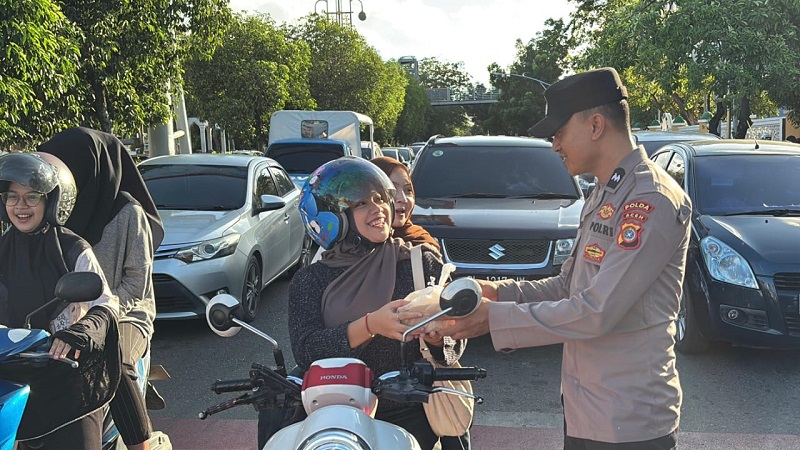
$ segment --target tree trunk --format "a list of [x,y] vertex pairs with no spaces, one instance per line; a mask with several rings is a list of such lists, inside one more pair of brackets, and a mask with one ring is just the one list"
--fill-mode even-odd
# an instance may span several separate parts
[[737,128],[735,138],[738,139],[744,139],[748,130],[752,124],[752,120],[750,118],[750,114],[751,112],[749,104],[749,98],[747,95],[743,95],[741,102],[741,106],[739,110]]
[[105,103],[105,93],[101,81],[92,75],[91,85],[94,96],[94,103],[95,117],[100,124],[101,130],[108,133],[112,133],[112,124]]
[[713,116],[709,121],[708,125],[709,129],[709,133],[719,136],[721,135],[720,123],[722,118],[725,117],[726,109],[723,103],[717,101],[716,106],[716,110]]

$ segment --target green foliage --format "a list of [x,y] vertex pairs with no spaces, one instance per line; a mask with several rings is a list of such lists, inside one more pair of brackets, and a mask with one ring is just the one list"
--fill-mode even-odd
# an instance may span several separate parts
[[310,92],[320,110],[350,110],[369,115],[374,121],[378,142],[385,142],[391,138],[402,108],[407,81],[400,66],[394,62],[386,64],[382,61],[376,50],[368,45],[362,36],[353,28],[341,26],[318,15],[310,15],[298,26],[287,26],[286,30],[293,40],[306,42],[311,49],[311,68],[309,74]]
[[138,131],[141,126],[163,123],[171,112],[168,93],[180,87],[182,59],[189,53],[210,54],[231,18],[227,0],[147,0],[103,2],[76,0],[61,0],[60,4],[65,14],[81,30],[80,47],[81,66],[79,72],[81,83],[74,92],[82,100],[83,110],[81,123],[119,134],[126,134]]
[[0,0],[0,149],[5,149],[13,144],[24,147],[43,140],[76,119],[80,108],[77,99],[67,94],[77,82],[78,49],[74,42],[76,31],[54,3],[49,0]]
[[[747,104],[745,98],[752,100],[753,111],[765,114],[775,114],[775,103],[800,110],[800,31],[800,4],[795,0],[611,0],[602,2],[591,0],[574,0],[580,5],[573,19],[574,35],[585,48],[575,67],[586,68],[610,65],[618,69],[629,87],[634,114],[633,121],[652,119],[658,110],[678,113],[693,124],[708,100],[718,99],[723,106]],[[637,113],[647,117],[635,117]]]
[[[452,94],[465,94],[471,90],[470,77],[465,71],[463,62],[445,62],[432,57],[427,57],[419,61],[419,81],[427,89],[450,89]],[[426,136],[441,134],[447,136],[472,134],[471,120],[464,106],[433,106],[428,116]]]
[[567,29],[563,21],[550,19],[545,22],[546,28],[525,45],[518,39],[516,43],[517,57],[506,73],[496,63],[489,67],[490,72],[514,74],[522,76],[504,76],[492,75],[492,83],[501,89],[501,95],[498,101],[490,107],[488,117],[483,124],[486,133],[495,134],[528,136],[527,129],[545,116],[544,87],[535,80],[523,78],[526,76],[552,83],[561,77],[571,42],[568,36]]
[[427,121],[432,109],[424,88],[420,83],[413,75],[407,74],[408,83],[405,90],[404,104],[403,109],[398,119],[395,131],[395,141],[401,144],[408,144],[427,139]]
[[237,15],[222,39],[222,44],[209,60],[203,55],[190,56],[185,66],[185,74],[187,110],[212,124],[216,123],[223,127],[239,148],[252,148],[263,149],[267,143],[269,120],[274,111],[284,109],[313,109],[316,105],[309,92],[309,72],[311,65],[311,52],[308,45],[302,41],[291,42],[268,15]]

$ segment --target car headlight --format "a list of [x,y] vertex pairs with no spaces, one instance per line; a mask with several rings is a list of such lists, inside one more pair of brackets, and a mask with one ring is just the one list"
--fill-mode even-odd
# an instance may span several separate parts
[[574,245],[575,239],[558,239],[555,244],[554,265],[561,265],[567,260],[571,253]]
[[338,429],[322,430],[314,434],[307,439],[299,446],[299,450],[368,450],[369,446],[357,435],[349,431]]
[[753,271],[748,263],[741,255],[726,244],[711,236],[701,239],[700,246],[706,267],[712,278],[719,281],[732,284],[755,289],[758,288]]
[[224,237],[202,242],[198,244],[177,251],[174,257],[186,263],[190,263],[200,261],[227,256],[233,254],[237,246],[240,239],[240,234],[232,234]]

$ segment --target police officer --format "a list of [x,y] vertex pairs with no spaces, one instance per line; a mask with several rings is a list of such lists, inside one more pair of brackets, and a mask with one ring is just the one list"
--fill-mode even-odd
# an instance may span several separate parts
[[560,275],[538,281],[481,282],[484,298],[478,310],[472,316],[451,321],[442,333],[460,339],[490,333],[496,351],[563,343],[562,382],[561,388],[565,422],[565,449],[675,449],[682,396],[674,349],[677,317],[689,239],[691,203],[681,188],[667,173],[649,161],[643,148],[635,146],[630,131],[627,92],[614,68],[603,68],[573,75],[550,86],[545,93],[548,106],[547,116],[528,131],[532,136],[552,138],[553,147],[572,176],[590,171],[600,182],[585,203],[571,257],[563,264]]

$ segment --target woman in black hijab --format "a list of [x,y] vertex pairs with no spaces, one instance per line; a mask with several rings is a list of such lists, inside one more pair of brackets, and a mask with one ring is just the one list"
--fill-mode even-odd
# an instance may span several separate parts
[[150,432],[150,423],[142,396],[137,389],[136,363],[148,352],[156,313],[152,274],[153,253],[163,239],[164,231],[158,212],[136,167],[124,144],[113,135],[92,129],[77,127],[62,131],[40,146],[39,152],[55,155],[67,165],[74,176],[78,191],[73,213],[65,226],[90,243],[104,272],[112,291],[120,300],[120,342],[125,373],[116,397],[111,405],[111,413],[125,443],[132,450],[147,449]]
[[57,282],[65,273],[77,271],[97,273],[103,281],[103,294],[94,301],[64,305],[56,303],[31,316],[30,326],[54,333],[50,354],[56,359],[73,358],[79,360],[79,371],[57,363],[33,374],[20,365],[2,368],[1,377],[30,384],[31,394],[17,433],[21,448],[27,448],[28,440],[38,440],[32,447],[47,449],[67,448],[100,449],[102,434],[102,408],[114,393],[119,377],[119,360],[116,323],[117,303],[102,276],[102,271],[87,242],[61,226],[70,214],[76,191],[66,168],[59,171],[37,154],[17,153],[0,156],[0,194],[3,204],[0,210],[0,218],[13,226],[0,239],[0,325],[23,329],[28,315],[52,300]]

